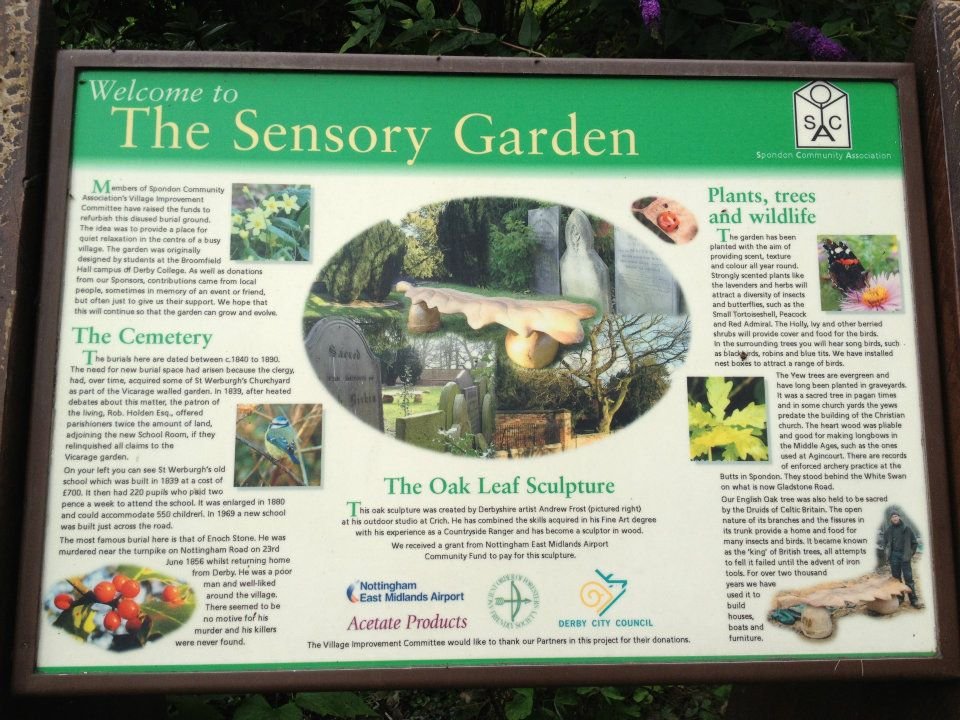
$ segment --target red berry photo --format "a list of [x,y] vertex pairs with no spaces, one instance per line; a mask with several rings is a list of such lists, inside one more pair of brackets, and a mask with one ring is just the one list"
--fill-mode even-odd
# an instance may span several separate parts
[[45,596],[44,607],[49,621],[57,628],[77,641],[92,644],[110,651],[133,650],[159,640],[188,623],[196,605],[196,596],[191,586],[176,577],[141,566],[123,565],[102,567],[84,575],[74,575],[57,582]]

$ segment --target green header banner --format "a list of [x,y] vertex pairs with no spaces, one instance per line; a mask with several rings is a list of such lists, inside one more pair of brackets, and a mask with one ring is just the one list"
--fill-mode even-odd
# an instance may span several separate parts
[[258,164],[316,168],[325,164],[401,172],[444,169],[645,171],[684,171],[720,168],[748,171],[849,172],[901,171],[902,150],[895,84],[887,81],[811,81],[786,79],[611,78],[247,72],[92,70],[79,74],[75,112],[74,161],[85,163],[148,163],[224,166]]

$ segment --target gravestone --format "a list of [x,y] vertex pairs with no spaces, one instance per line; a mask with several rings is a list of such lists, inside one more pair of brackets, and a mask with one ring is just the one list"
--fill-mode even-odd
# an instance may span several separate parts
[[637,239],[619,228],[614,228],[616,311],[621,315],[635,315],[650,313],[675,315],[681,313],[681,292],[673,276],[657,255]]
[[454,423],[453,408],[454,399],[460,392],[459,386],[454,382],[449,382],[444,385],[441,391],[438,405],[438,409],[444,412],[444,427],[448,428]]
[[598,304],[602,313],[608,314],[611,308],[610,297],[610,285],[607,267],[594,248],[594,234],[589,220],[582,210],[574,210],[568,219],[565,228],[566,249],[560,262],[560,274],[562,295],[593,300]]
[[397,439],[416,446],[439,451],[443,449],[443,442],[439,433],[443,430],[444,412],[436,411],[415,414],[404,417],[397,417],[395,427],[395,434]]
[[345,407],[359,419],[382,432],[383,428],[382,392],[379,362],[372,352],[360,328],[350,320],[342,317],[322,318],[315,324],[306,338],[305,345],[313,369],[328,391]]
[[481,432],[481,416],[480,397],[476,386],[465,388],[464,395],[467,406],[467,411],[471,427],[475,433]]
[[465,395],[458,395],[454,398],[453,409],[453,424],[459,426],[462,433],[470,433],[474,431],[470,423],[470,418]]
[[528,211],[528,226],[533,230],[538,242],[538,249],[534,259],[534,276],[532,282],[532,289],[539,293],[556,295],[560,294],[559,255],[559,232],[560,210],[559,205],[549,207],[532,209]]
[[480,378],[477,384],[479,396],[482,399],[486,395],[488,390],[489,384],[488,378],[485,376]]
[[489,393],[484,395],[481,404],[481,428],[482,432],[488,439],[492,439],[495,429],[495,411],[493,403],[493,396]]
[[455,380],[461,391],[465,391],[467,387],[472,387],[476,385],[476,383],[471,374],[467,369],[463,369],[456,376]]

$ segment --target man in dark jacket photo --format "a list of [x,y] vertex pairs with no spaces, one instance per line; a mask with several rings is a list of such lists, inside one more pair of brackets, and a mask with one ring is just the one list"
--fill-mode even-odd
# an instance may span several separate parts
[[883,538],[883,546],[889,560],[891,575],[908,586],[910,590],[909,601],[914,608],[923,607],[917,596],[912,570],[911,561],[919,545],[915,533],[902,519],[898,511],[892,510],[889,516],[889,525],[884,529]]

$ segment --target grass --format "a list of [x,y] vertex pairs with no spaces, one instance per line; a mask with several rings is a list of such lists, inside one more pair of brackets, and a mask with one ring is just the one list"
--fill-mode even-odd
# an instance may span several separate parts
[[[379,319],[398,316],[401,312],[405,313],[410,303],[406,303],[401,307],[368,307],[338,304],[316,293],[311,293],[305,306],[304,313],[305,318],[317,318],[335,315],[354,317],[365,317],[373,319]],[[402,294],[394,292],[390,294],[385,302],[401,302],[407,300]]]
[[[398,302],[398,306],[386,308],[382,307],[367,307],[338,304],[316,293],[311,293],[304,308],[304,332],[308,332],[316,319],[329,316],[344,316],[356,319],[362,324],[363,319],[379,320],[395,317],[402,317],[405,322],[411,302],[403,293],[391,292],[386,302]],[[480,329],[471,328],[463,314],[442,314],[439,333],[456,333],[475,341],[486,340],[496,343],[502,341],[506,334],[506,328],[496,323],[492,323]],[[521,294],[494,288],[479,288],[448,283],[438,284],[431,283],[430,286],[458,290],[485,297],[506,297],[523,300],[563,300],[588,304],[596,308],[598,313],[593,318],[586,321],[587,326],[591,325],[602,313],[596,302],[592,300],[567,296],[555,295]]]
[[[409,408],[410,415],[438,410],[441,387],[437,386],[412,386],[409,390],[411,396]],[[391,394],[395,402],[383,405],[384,422],[384,431],[394,435],[396,419],[404,416],[403,408],[401,402],[402,387],[384,388],[384,394]],[[423,393],[423,399],[421,403],[413,403],[413,396],[415,392]]]

